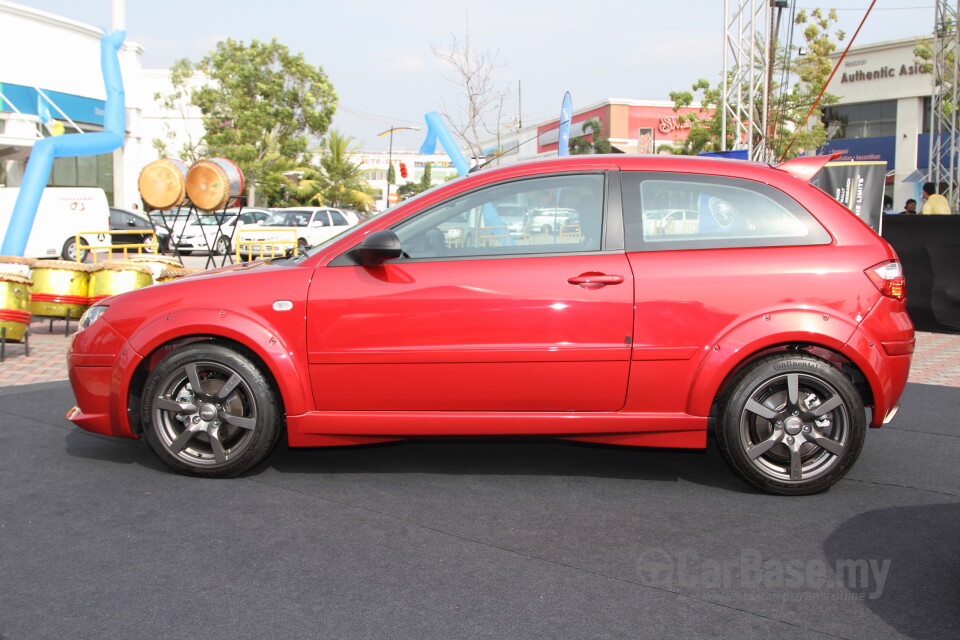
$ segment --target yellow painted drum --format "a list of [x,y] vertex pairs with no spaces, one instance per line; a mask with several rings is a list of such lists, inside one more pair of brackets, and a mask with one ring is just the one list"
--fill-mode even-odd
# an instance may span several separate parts
[[0,272],[5,273],[10,273],[19,274],[29,278],[32,267],[36,264],[37,260],[31,258],[27,258],[14,256],[0,256]]
[[0,326],[6,330],[5,335],[7,341],[21,341],[25,336],[30,323],[31,315],[29,311],[30,299],[30,287],[32,283],[28,278],[18,273],[0,272]]
[[222,209],[229,204],[235,206],[240,202],[236,199],[242,195],[245,185],[243,173],[237,165],[228,159],[217,157],[206,160],[201,160],[190,167],[186,180],[186,191],[190,200],[198,209],[208,212]]
[[89,292],[91,305],[110,296],[149,286],[153,283],[152,272],[148,266],[129,262],[106,262],[91,266]]
[[167,282],[187,276],[203,271],[203,269],[195,268],[169,268],[162,271],[159,275],[156,280],[159,283]]
[[30,310],[35,315],[78,318],[89,305],[88,291],[90,274],[88,265],[76,262],[53,260],[39,260],[32,269],[31,278],[33,282],[31,294]]
[[126,262],[147,266],[151,271],[154,281],[157,282],[163,271],[169,269],[183,269],[182,262],[178,259],[171,257],[159,255],[136,255],[127,259]]
[[172,158],[164,158],[150,162],[142,169],[138,179],[138,186],[141,197],[149,208],[164,210],[182,204],[186,197],[186,178],[188,170],[186,163],[178,159]]

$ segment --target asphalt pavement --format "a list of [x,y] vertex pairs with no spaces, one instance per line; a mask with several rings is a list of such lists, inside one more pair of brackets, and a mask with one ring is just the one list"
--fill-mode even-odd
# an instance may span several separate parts
[[75,428],[63,416],[74,399],[66,382],[6,386],[0,393],[0,639],[45,638],[753,638],[881,638],[956,639],[960,634],[958,533],[960,529],[960,441],[955,413],[960,405],[960,388],[910,383],[894,425],[869,431],[864,452],[848,476],[826,493],[807,497],[777,497],[755,492],[732,475],[711,442],[706,452],[655,451],[536,441],[427,442],[333,449],[291,450],[282,445],[266,463],[241,479],[208,481],[170,473],[141,442],[100,437]]

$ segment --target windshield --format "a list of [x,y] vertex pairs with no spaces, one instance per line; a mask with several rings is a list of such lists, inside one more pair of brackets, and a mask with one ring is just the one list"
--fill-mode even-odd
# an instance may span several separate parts
[[219,225],[226,226],[233,225],[236,221],[236,216],[211,215],[199,216],[199,225]]
[[272,214],[264,221],[264,226],[277,226],[300,227],[307,227],[311,218],[311,212],[307,211],[287,211],[285,212],[277,212]]

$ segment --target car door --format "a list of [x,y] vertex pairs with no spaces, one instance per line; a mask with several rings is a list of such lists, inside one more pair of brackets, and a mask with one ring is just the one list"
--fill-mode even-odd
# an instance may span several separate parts
[[[358,266],[351,250],[316,270],[308,300],[308,355],[315,400],[319,410],[558,411],[615,411],[623,406],[630,363],[633,280],[621,241],[602,237],[611,220],[610,207],[604,219],[606,173],[536,177],[493,185],[449,199],[393,226],[407,256],[376,267]],[[496,225],[495,203],[510,200],[520,205],[561,197],[564,192],[580,194],[582,228],[566,237],[513,238]],[[445,221],[472,210],[480,211],[487,224],[478,228],[473,245],[448,242],[442,230]]]

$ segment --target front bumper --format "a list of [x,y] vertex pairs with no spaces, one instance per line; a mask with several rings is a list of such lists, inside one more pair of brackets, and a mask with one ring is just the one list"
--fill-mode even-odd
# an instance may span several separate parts
[[69,380],[78,404],[68,411],[66,418],[85,430],[104,435],[131,438],[138,437],[132,430],[127,408],[130,374],[142,359],[110,325],[101,319],[89,328],[73,336],[67,358]]

